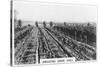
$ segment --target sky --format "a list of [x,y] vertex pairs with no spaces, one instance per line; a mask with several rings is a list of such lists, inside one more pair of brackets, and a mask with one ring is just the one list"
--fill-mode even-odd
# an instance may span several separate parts
[[81,5],[65,4],[48,3],[39,2],[35,2],[29,1],[30,2],[26,1],[14,1],[14,10],[16,10],[16,15],[17,19],[20,19],[26,21],[42,21],[40,22],[44,21],[48,21],[47,22],[51,21],[58,22],[97,22],[97,7],[95,6]]

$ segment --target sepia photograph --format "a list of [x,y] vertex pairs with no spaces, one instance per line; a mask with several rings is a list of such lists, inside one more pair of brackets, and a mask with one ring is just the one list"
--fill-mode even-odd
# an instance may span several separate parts
[[97,58],[96,47],[97,47],[96,43],[97,39],[96,40],[97,24],[97,7],[93,5],[89,5],[73,4],[52,3],[44,2],[37,2],[31,1],[25,0],[27,1],[21,0],[22,1],[16,0],[12,0],[11,3],[11,36],[12,34],[11,41],[11,64],[14,65],[27,65],[44,64],[61,63],[81,62],[86,61],[84,62],[95,61]]

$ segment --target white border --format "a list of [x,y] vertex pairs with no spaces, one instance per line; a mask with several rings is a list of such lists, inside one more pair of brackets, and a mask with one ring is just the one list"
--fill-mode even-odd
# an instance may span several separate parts
[[[12,22],[12,66],[16,67],[17,66],[21,67],[24,66],[32,66],[37,65],[35,66],[42,65],[52,65],[50,64],[29,64],[15,65],[14,62],[14,1],[28,2],[32,2],[41,3],[51,4],[64,6],[65,4],[65,6],[68,5],[72,5],[85,6],[93,6],[97,7],[97,16],[96,29],[96,60],[94,60],[82,61],[70,62],[71,63],[78,63],[91,62],[96,62],[98,59],[98,55],[97,51],[98,47],[97,42],[98,41],[97,38],[98,33],[97,35],[98,25],[97,27],[98,23],[98,5],[94,5],[88,4],[90,5],[86,4],[82,4],[76,3],[78,4],[68,3],[60,3],[52,2],[48,2],[36,1],[28,0],[30,1],[26,0],[11,0],[13,1],[13,5],[12,12],[13,12],[12,19],[13,17]],[[53,63],[56,64],[69,64],[69,62],[67,63]]]

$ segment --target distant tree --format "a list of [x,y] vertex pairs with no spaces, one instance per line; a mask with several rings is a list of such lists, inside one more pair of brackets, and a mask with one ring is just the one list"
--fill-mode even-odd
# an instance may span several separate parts
[[47,22],[43,21],[43,26],[46,27],[46,23]]
[[66,26],[66,22],[64,22],[64,26]]
[[53,22],[51,20],[50,25],[51,28],[53,26]]
[[37,28],[38,26],[38,22],[36,20],[35,24]]
[[90,23],[88,23],[87,26],[90,26]]
[[31,26],[29,23],[28,26]]
[[20,20],[18,20],[18,26],[21,27],[22,25],[22,21]]

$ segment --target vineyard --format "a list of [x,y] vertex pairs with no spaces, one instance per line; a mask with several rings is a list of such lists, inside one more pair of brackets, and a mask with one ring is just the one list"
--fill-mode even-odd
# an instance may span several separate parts
[[22,26],[19,28],[15,28],[14,32],[14,59],[15,59],[14,63],[17,64],[36,64],[40,63],[40,59],[58,58],[62,58],[75,57],[76,61],[80,61],[95,60],[96,58],[96,27],[90,24],[75,24],[75,23],[68,25],[70,24],[63,23],[65,24],[54,23],[50,22],[49,26],[44,22],[39,25],[40,24],[36,22],[35,25],[30,25]]

